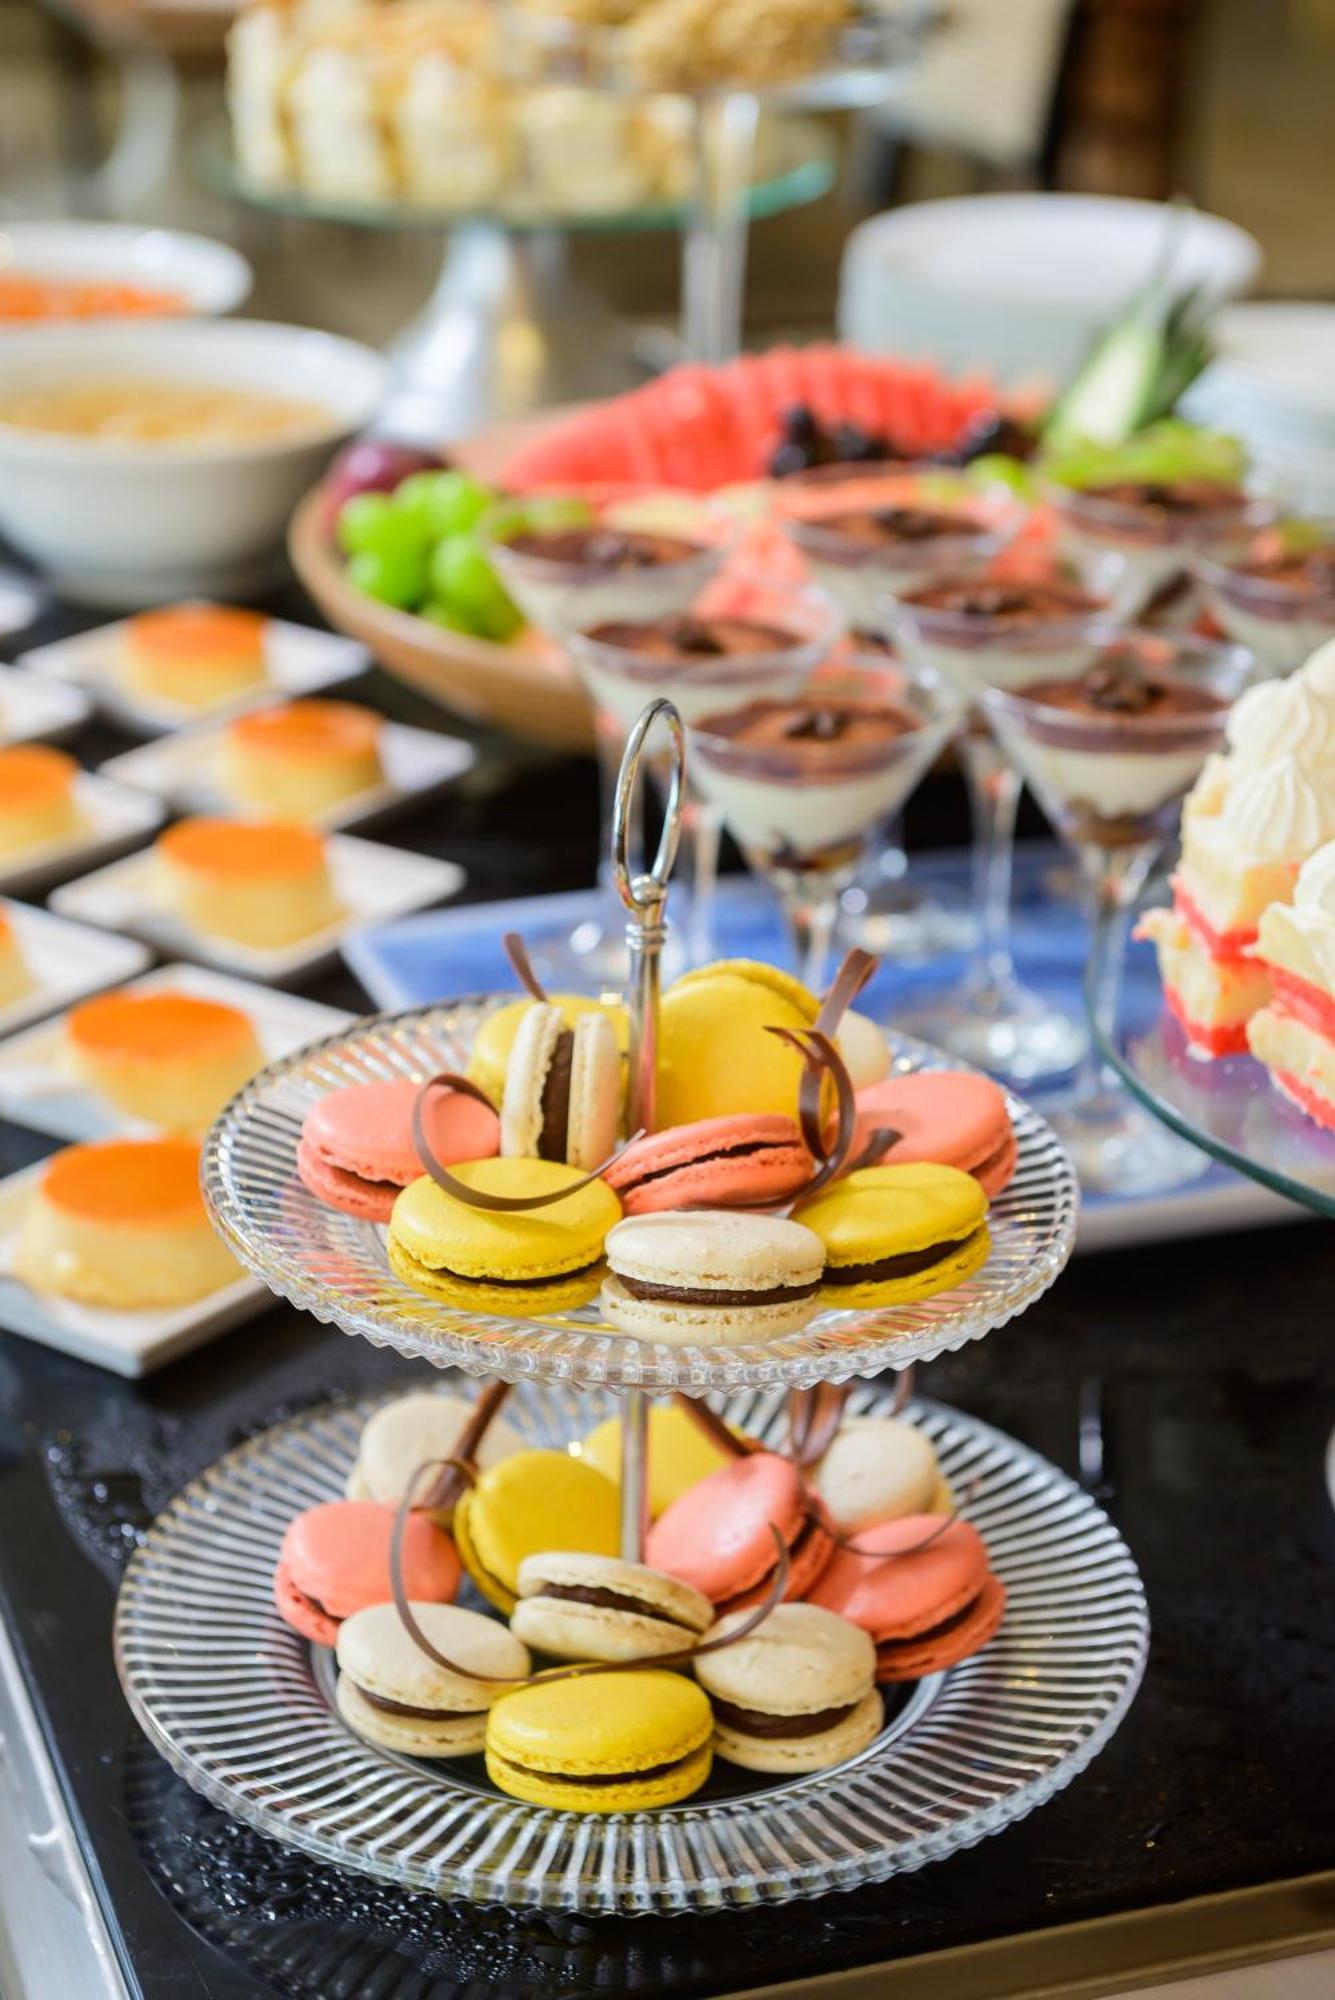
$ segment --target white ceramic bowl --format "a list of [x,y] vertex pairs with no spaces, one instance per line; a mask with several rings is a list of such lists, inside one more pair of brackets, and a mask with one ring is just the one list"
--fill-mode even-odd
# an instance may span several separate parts
[[981,369],[1003,385],[1062,385],[1078,367],[1096,337],[1150,279],[1171,239],[1173,284],[1198,286],[1215,301],[1236,297],[1250,286],[1262,261],[1259,246],[1247,232],[1222,218],[1194,211],[1173,219],[1163,203],[1095,195],[1008,193],[912,203],[871,219],[853,231],[844,254],[838,320],[841,338],[866,351],[926,357],[951,370]]
[[370,421],[386,392],[387,366],[373,350],[328,334],[288,326],[244,321],[158,321],[44,329],[0,340],[0,402],[23,389],[123,378],[259,390],[323,405],[328,425],[295,438],[232,446],[135,443],[64,436],[0,423],[0,534],[49,575],[61,595],[111,606],[135,606],[189,595],[250,589],[263,580],[281,547],[290,514],[338,446]]
[[[233,311],[248,295],[252,282],[251,266],[235,249],[205,237],[170,230],[100,222],[33,222],[6,224],[0,231],[0,269],[41,277],[131,284],[180,294],[187,315],[214,316]],[[0,320],[0,334],[27,330]]]

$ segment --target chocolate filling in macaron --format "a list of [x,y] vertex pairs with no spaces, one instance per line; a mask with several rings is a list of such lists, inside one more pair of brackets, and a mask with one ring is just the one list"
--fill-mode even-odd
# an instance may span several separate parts
[[541,1092],[541,1128],[538,1151],[539,1158],[563,1163],[567,1157],[569,1119],[575,1037],[571,1029],[563,1029],[557,1037]]
[[916,1274],[963,1251],[976,1240],[980,1232],[975,1231],[965,1238],[948,1241],[868,1262],[826,1266],[825,1283],[830,1286],[854,1285]]
[[374,1708],[391,1715],[430,1721],[445,1721],[462,1720],[476,1711],[459,1711],[417,1706],[400,1702],[374,1693],[356,1681],[352,1682],[362,1699]]
[[816,1712],[791,1715],[783,1715],[742,1707],[713,1695],[712,1704],[717,1719],[752,1736],[763,1738],[798,1738],[812,1736],[836,1726],[852,1714],[859,1704],[854,1702]]
[[549,1771],[504,1757],[493,1750],[490,1754],[496,1762],[523,1776],[556,1786],[601,1787],[622,1784],[639,1784],[647,1780],[660,1778],[685,1768],[696,1760],[699,1751],[692,1751],[688,1756],[647,1768],[621,1772],[594,1772],[581,1774]]
[[584,1604],[589,1606],[627,1612],[652,1618],[656,1621],[671,1624],[695,1636],[696,1628],[674,1615],[670,1607],[606,1588],[545,1582],[538,1594],[542,1599],[555,1599]]
[[727,1290],[711,1288],[693,1288],[647,1281],[618,1271],[617,1275],[624,1290],[635,1298],[681,1304],[726,1308],[765,1306],[813,1297],[820,1289],[820,1278],[806,1284],[790,1286],[781,1285],[759,1290]]

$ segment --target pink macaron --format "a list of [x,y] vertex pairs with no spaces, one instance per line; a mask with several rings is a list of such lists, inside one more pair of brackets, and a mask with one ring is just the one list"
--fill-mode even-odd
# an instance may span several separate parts
[[813,1163],[795,1120],[779,1114],[737,1114],[692,1122],[649,1134],[626,1147],[604,1176],[617,1193],[628,1216],[686,1208],[722,1208],[784,1202],[801,1191],[812,1177]]
[[[389,1556],[395,1517],[394,1508],[367,1501],[341,1501],[316,1505],[293,1518],[285,1533],[274,1578],[274,1601],[283,1620],[311,1641],[333,1646],[341,1620],[368,1606],[392,1601]],[[452,1602],[458,1589],[461,1568],[450,1537],[425,1514],[412,1513],[407,1520],[403,1543],[403,1577],[409,1600],[431,1603]]]
[[837,1548],[810,1595],[811,1601],[860,1625],[877,1642],[877,1680],[892,1683],[946,1670],[979,1650],[995,1635],[1004,1614],[1006,1592],[989,1568],[986,1548],[976,1529],[959,1518],[943,1526],[943,1516],[920,1513],[877,1524],[856,1535],[856,1549]]
[[901,1135],[885,1157],[886,1164],[932,1163],[956,1167],[973,1175],[991,1199],[1004,1189],[1016,1170],[1018,1151],[1003,1091],[987,1077],[969,1072],[924,1071],[891,1077],[857,1091],[856,1152],[869,1143],[876,1128],[889,1128]]
[[[398,1192],[425,1172],[413,1141],[413,1108],[421,1086],[405,1078],[350,1085],[321,1098],[306,1114],[297,1151],[297,1170],[305,1186],[323,1202],[359,1218],[387,1223]],[[426,1109],[426,1131],[431,1147],[443,1165],[493,1157],[499,1149],[499,1122],[495,1111],[460,1091],[436,1090]]]
[[796,1467],[786,1459],[769,1452],[754,1452],[733,1461],[688,1489],[653,1523],[646,1542],[646,1561],[690,1583],[722,1612],[749,1608],[762,1602],[772,1587],[778,1557],[772,1528],[777,1529],[787,1551],[790,1570],[783,1600],[792,1601],[806,1596],[825,1568],[834,1545]]

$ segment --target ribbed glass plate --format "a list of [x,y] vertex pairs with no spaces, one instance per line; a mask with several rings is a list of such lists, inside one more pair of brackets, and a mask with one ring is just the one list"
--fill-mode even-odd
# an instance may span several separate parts
[[[1019,1146],[1019,1171],[990,1211],[993,1253],[978,1274],[953,1290],[913,1305],[820,1314],[799,1334],[761,1344],[726,1347],[666,1346],[635,1342],[601,1324],[595,1307],[538,1321],[451,1309],[409,1288],[388,1269],[383,1229],[328,1208],[302,1186],[294,1164],[305,1111],[322,1095],[349,1082],[465,1070],[478,1025],[503,999],[466,999],[422,1010],[364,1021],[267,1068],[235,1097],[209,1135],[204,1156],[204,1190],[215,1222],[242,1262],[274,1291],[325,1322],[436,1364],[496,1377],[695,1391],[775,1384],[802,1386],[900,1367],[961,1346],[1013,1318],[1046,1291],[1071,1255],[1079,1199],[1073,1171],[1052,1131],[1027,1104],[1009,1100]],[[891,1037],[893,1058],[900,1069],[947,1066],[947,1058],[917,1042]]]
[[[323,1407],[262,1434],[225,1456],[169,1504],[127,1566],[114,1625],[117,1663],[128,1701],[151,1740],[181,1776],[224,1811],[319,1859],[445,1897],[591,1914],[699,1911],[824,1894],[919,1868],[1000,1830],[1052,1796],[1080,1772],[1111,1736],[1138,1688],[1149,1642],[1144,1590],[1131,1555],[1107,1516],[1078,1486],[1028,1449],[962,1414],[924,1401],[908,1411],[932,1439],[1009,1592],[1004,1626],[983,1654],[919,1685],[873,1745],[838,1770],[749,1790],[722,1765],[719,1787],[687,1804],[629,1816],[583,1817],[523,1805],[492,1790],[478,1759],[432,1765],[374,1749],[350,1735],[332,1710],[329,1653],[311,1648],[277,1619],[270,1584],[285,1524],[297,1510],[340,1495],[370,1405]],[[505,1413],[532,1442],[560,1444],[579,1436],[616,1405],[609,1395],[524,1383]],[[784,1392],[770,1388],[717,1403],[728,1422],[782,1442]],[[887,1406],[890,1390],[858,1384],[849,1405],[860,1414]]]

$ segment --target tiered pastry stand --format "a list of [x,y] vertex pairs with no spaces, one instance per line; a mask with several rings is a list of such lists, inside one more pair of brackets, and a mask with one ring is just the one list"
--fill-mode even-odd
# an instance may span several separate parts
[[[208,130],[196,155],[202,176],[216,192],[274,214],[378,230],[439,232],[445,239],[440,273],[427,305],[390,348],[394,374],[390,398],[377,423],[383,434],[435,441],[463,436],[490,422],[511,420],[554,403],[616,393],[642,380],[651,363],[639,351],[636,334],[572,275],[566,253],[570,236],[615,232],[633,235],[690,228],[693,205],[664,199],[617,211],[552,211],[519,196],[484,213],[437,210],[397,202],[365,203],[258,185],[239,170],[223,130]],[[773,126],[773,158],[757,178],[753,146],[748,152],[736,198],[740,231],[751,219],[778,215],[821,198],[835,181],[832,138],[810,119],[784,118]]]
[[[332,1708],[332,1660],[283,1626],[272,1607],[272,1574],[285,1524],[299,1508],[341,1496],[366,1408],[328,1405],[263,1433],[216,1463],[165,1510],[128,1567],[117,1611],[116,1653],[126,1695],[153,1743],[191,1784],[229,1813],[316,1857],[450,1897],[596,1914],[704,1910],[823,1893],[910,1870],[998,1830],[1069,1782],[1111,1735],[1138,1686],[1149,1638],[1143,1592],[1130,1552],[1091,1497],[1024,1447],[959,1413],[925,1403],[915,1410],[1010,1594],[1002,1632],[980,1656],[907,1692],[874,1745],[841,1769],[780,1783],[718,1768],[707,1790],[681,1807],[601,1818],[536,1809],[495,1792],[474,1760],[431,1764],[391,1755],[351,1737]],[[784,1341],[731,1348],[644,1346],[617,1335],[592,1308],[538,1322],[449,1310],[404,1287],[389,1270],[382,1231],[321,1206],[296,1176],[295,1151],[305,1110],[324,1092],[355,1080],[463,1069],[480,1022],[510,997],[490,995],[362,1022],[268,1068],[226,1110],[206,1145],[205,1190],[216,1222],[240,1259],[282,1296],[342,1330],[445,1367],[515,1383],[505,1414],[534,1443],[567,1445],[616,1408],[622,1416],[623,1546],[639,1555],[646,1487],[646,1398],[654,1391],[709,1395],[727,1420],[783,1448],[789,1390],[904,1368],[1003,1326],[1050,1286],[1072,1249],[1078,1197],[1070,1165],[1042,1119],[1013,1100],[1020,1159],[1016,1178],[991,1209],[994,1253],[978,1275],[950,1294],[906,1307],[825,1313]],[[621,889],[635,912],[628,941],[646,976],[631,994],[632,1056],[653,1057],[656,961],[671,837],[648,874],[626,869],[627,800],[647,724],[632,735],[618,818]],[[855,1413],[890,1407],[891,1388],[859,1382],[849,1399]],[[893,1059],[903,1069],[939,1062],[931,1049],[896,1038]]]

